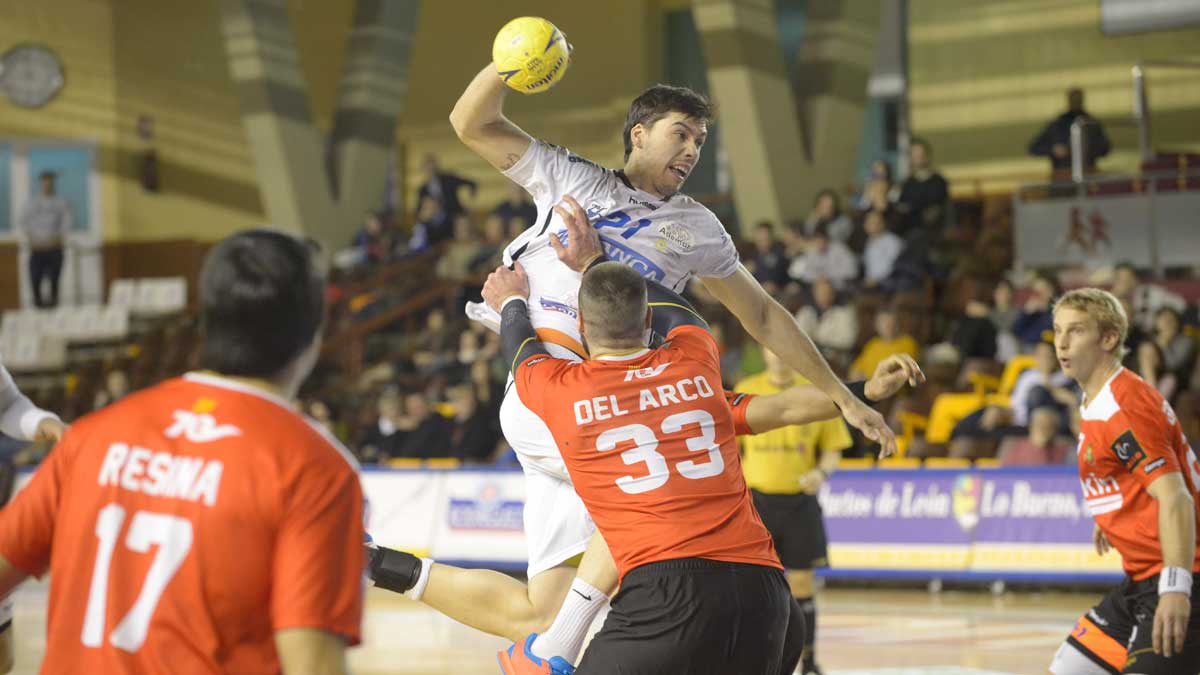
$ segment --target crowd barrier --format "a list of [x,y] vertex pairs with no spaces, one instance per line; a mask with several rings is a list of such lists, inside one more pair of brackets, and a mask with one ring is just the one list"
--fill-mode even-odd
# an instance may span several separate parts
[[[1118,554],[1098,557],[1092,547],[1093,521],[1085,506],[1076,468],[1055,466],[1030,468],[905,469],[839,470],[820,491],[829,539],[830,567],[821,573],[832,578],[893,578],[1064,583],[1101,583],[1122,577]],[[527,564],[522,530],[524,482],[520,471],[479,469],[364,469],[363,480],[370,504],[369,529],[376,541],[458,565],[520,570]]]

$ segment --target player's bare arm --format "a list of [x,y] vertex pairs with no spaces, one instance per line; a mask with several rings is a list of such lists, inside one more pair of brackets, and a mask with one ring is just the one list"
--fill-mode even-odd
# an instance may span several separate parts
[[[840,410],[830,397],[814,385],[805,384],[791,387],[775,394],[757,396],[747,404],[746,421],[753,433],[761,433],[785,426],[807,424],[840,416]],[[916,362],[909,355],[891,355],[879,364],[871,379],[864,382],[848,383],[852,391],[860,387],[864,399],[871,402],[879,402],[890,398],[906,385],[916,387],[925,381],[925,375]]]
[[28,578],[28,573],[14,565],[4,557],[0,555],[0,598],[8,596],[17,586]]
[[472,150],[491,165],[501,171],[509,170],[518,162],[528,149],[534,139],[503,115],[503,104],[508,88],[497,73],[496,69],[490,62],[477,74],[457,101],[449,117],[451,124],[459,138]]
[[345,657],[345,643],[342,637],[318,629],[302,628],[293,628],[276,631],[274,638],[282,670],[285,675],[341,675],[347,672]]
[[754,339],[778,355],[786,363],[804,376],[829,396],[838,406],[848,423],[857,428],[869,439],[881,445],[881,456],[888,456],[896,450],[894,434],[886,424],[881,414],[856,398],[834,374],[811,340],[799,326],[792,315],[768,294],[742,264],[727,278],[702,278],[705,288],[736,316]]
[[1163,567],[1159,587],[1160,596],[1153,626],[1153,643],[1155,651],[1169,657],[1182,651],[1190,616],[1190,589],[1196,548],[1195,533],[1195,504],[1182,475],[1176,472],[1165,474],[1150,484],[1147,492],[1158,501],[1159,534],[1163,558]]

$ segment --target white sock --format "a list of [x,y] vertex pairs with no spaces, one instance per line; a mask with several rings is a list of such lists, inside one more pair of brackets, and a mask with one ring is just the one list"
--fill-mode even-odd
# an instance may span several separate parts
[[571,663],[575,662],[588,631],[599,612],[608,604],[608,597],[603,593],[585,581],[575,578],[563,604],[550,628],[535,639],[531,648],[534,655],[544,659],[559,656]]
[[430,558],[421,558],[422,567],[418,581],[412,588],[404,592],[405,596],[413,600],[420,601],[429,581],[431,567],[434,561]]

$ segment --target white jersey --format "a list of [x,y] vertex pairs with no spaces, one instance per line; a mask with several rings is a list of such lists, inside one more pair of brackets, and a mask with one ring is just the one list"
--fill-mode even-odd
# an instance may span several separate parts
[[[537,221],[508,245],[502,258],[506,266],[518,259],[528,275],[530,287],[529,309],[531,321],[544,341],[569,348],[580,357],[584,356],[578,333],[577,296],[581,277],[560,261],[549,242],[549,235],[566,240],[566,226],[553,210],[568,194],[586,210],[589,222],[597,229],[608,259],[629,265],[645,277],[679,292],[692,276],[725,278],[737,271],[739,256],[727,232],[712,211],[682,193],[663,200],[633,187],[621,171],[605,169],[558,146],[536,139],[519,161],[504,174],[530,192],[539,211]],[[500,321],[488,307],[468,307],[468,315],[475,319]],[[557,357],[568,356],[552,348]]]

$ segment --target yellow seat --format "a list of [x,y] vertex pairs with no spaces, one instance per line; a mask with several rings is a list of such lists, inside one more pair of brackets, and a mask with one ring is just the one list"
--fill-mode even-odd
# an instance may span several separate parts
[[877,467],[881,469],[914,469],[922,467],[920,458],[897,457],[891,457],[879,461]]
[[938,395],[934,400],[930,413],[928,425],[925,431],[925,440],[930,443],[942,444],[947,443],[956,424],[970,414],[984,407],[984,398],[972,392],[964,393],[946,393]]
[[388,465],[394,468],[420,468],[422,460],[415,458],[393,458],[388,461]]
[[869,469],[875,466],[875,459],[871,457],[864,457],[860,458],[843,458],[839,460],[838,469]]
[[1000,460],[994,457],[988,458],[980,458],[975,460],[975,468],[986,469],[999,468],[1002,466]]
[[425,468],[436,469],[454,469],[459,467],[461,463],[458,458],[431,458],[424,461]]
[[925,430],[928,425],[929,420],[926,416],[914,412],[904,411],[899,414],[899,419],[901,423],[901,434],[896,438],[897,446],[897,452],[896,457],[906,457],[909,446],[917,433]]
[[967,469],[971,467],[970,460],[963,458],[935,457],[925,458],[924,466],[928,468],[953,469]]

